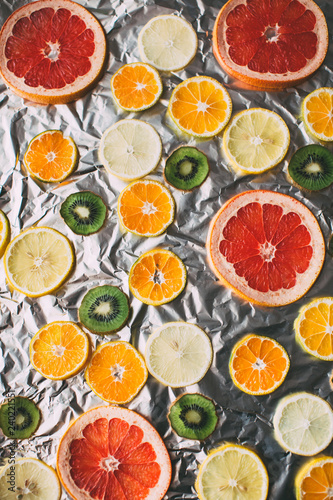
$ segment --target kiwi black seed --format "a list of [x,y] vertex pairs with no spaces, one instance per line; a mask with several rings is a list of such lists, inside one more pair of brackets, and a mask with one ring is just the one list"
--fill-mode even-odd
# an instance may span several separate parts
[[297,185],[309,191],[315,191],[323,189],[329,186],[333,181],[333,156],[328,149],[320,145],[312,144],[303,147],[297,150],[292,157],[289,164],[288,171],[290,176]]
[[26,439],[31,437],[31,436],[36,430],[39,424],[41,417],[40,411],[33,401],[25,397],[17,396],[7,400],[7,401],[0,406],[0,427],[5,435],[13,439]]
[[166,161],[164,172],[164,176],[167,182],[177,189],[185,191],[190,191],[199,186],[205,181],[209,173],[209,165],[206,155],[194,147],[182,146],[174,151],[168,158]]
[[82,235],[89,235],[95,233],[103,226],[107,212],[106,206],[101,198],[97,195],[89,191],[84,191],[70,194],[68,197],[63,203],[60,210],[60,214],[66,223],[74,233]]
[[218,417],[216,411],[215,406],[212,400],[200,394],[194,393],[196,394],[186,394],[182,395],[171,405],[168,416],[169,421],[172,428],[179,436],[189,439],[203,440],[212,434],[216,427],[218,421]]
[[79,319],[84,326],[92,332],[100,334],[111,333],[121,329],[125,324],[129,315],[129,304],[127,295],[118,288],[114,286],[104,285],[89,290],[82,300],[79,310]]

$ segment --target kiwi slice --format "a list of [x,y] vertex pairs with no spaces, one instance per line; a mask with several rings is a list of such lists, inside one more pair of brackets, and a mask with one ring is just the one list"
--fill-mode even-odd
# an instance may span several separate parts
[[7,400],[7,401],[0,406],[0,426],[5,436],[15,439],[23,439],[30,438],[31,436],[36,430],[39,424],[41,417],[40,411],[33,401],[24,397],[17,396]]
[[168,416],[168,419],[173,430],[181,437],[189,439],[203,440],[213,433],[216,427],[218,421],[218,417],[216,411],[215,406],[212,400],[200,394],[194,393],[196,394],[186,394],[182,395],[171,405]]
[[333,181],[333,156],[328,149],[320,145],[312,144],[303,147],[297,150],[292,157],[289,164],[288,171],[290,176],[297,185],[309,191],[315,191],[323,189],[329,186]]
[[111,333],[121,329],[125,324],[129,315],[129,304],[127,295],[118,288],[114,286],[104,285],[89,290],[83,299],[79,309],[79,318],[82,324],[92,332],[100,334]]
[[84,191],[71,194],[63,203],[60,210],[60,214],[66,223],[74,233],[82,235],[89,235],[95,233],[103,226],[107,212],[106,206],[101,198],[97,195],[89,191]]
[[168,158],[166,161],[164,172],[164,176],[167,182],[177,189],[185,191],[190,191],[199,186],[204,182],[208,175],[210,170],[206,155],[194,147],[182,146],[174,151]]

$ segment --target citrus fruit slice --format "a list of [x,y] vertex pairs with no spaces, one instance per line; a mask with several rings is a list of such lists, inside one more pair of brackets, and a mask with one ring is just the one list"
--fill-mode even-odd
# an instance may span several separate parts
[[24,156],[24,163],[29,173],[34,177],[44,182],[58,182],[63,180],[69,176],[72,171],[76,168],[78,160],[78,155],[77,148],[72,138],[68,137],[64,137],[62,131],[58,130],[47,130],[33,138],[29,144]]
[[156,248],[141,255],[131,268],[129,276],[129,287],[134,296],[141,301],[146,304],[157,306],[167,303],[175,299],[183,290],[186,284],[186,277],[187,275],[185,266],[179,257],[169,250],[165,250],[160,248]]
[[295,491],[297,500],[328,500],[332,497],[333,485],[333,457],[321,457],[319,458],[313,459],[306,463],[299,471],[295,480]]
[[307,352],[320,359],[333,361],[333,297],[322,297],[324,298],[315,299],[302,307],[296,320],[294,325],[296,333],[296,339]]
[[324,87],[317,89],[309,94],[303,101],[302,106],[302,114],[307,128],[313,136],[322,141],[333,141],[333,88]]
[[107,500],[162,500],[169,486],[171,479],[171,462],[164,443],[155,429],[147,420],[132,410],[115,406],[103,406],[88,411],[74,421],[63,436],[58,449],[57,460],[57,470],[64,487],[71,496],[78,500],[88,500],[92,499]]
[[3,211],[0,210],[0,258],[2,257],[10,239],[10,226],[9,221],[6,215]]
[[265,500],[267,496],[269,483],[267,471],[262,461],[254,452],[243,446],[230,444],[226,444],[213,450],[199,467],[199,471],[195,486],[198,496],[200,500]]
[[113,97],[118,106],[127,111],[131,111],[136,112],[145,110],[153,106],[159,99],[163,89],[162,81],[157,71],[151,65],[144,63],[138,62],[123,65],[114,75],[111,80],[111,89]]
[[229,286],[243,298],[260,305],[273,306],[282,306],[296,301],[308,291],[320,273],[325,258],[325,243],[318,222],[309,209],[296,199],[281,193],[261,190],[242,192],[235,196],[222,206],[211,222],[207,240],[208,257],[213,270],[222,283]]
[[106,130],[102,136],[98,153],[100,162],[104,165],[107,171],[125,181],[133,181],[146,175],[156,168],[160,160],[162,152],[162,143],[159,135],[153,127],[148,123],[134,119],[125,119],[117,122]]
[[206,374],[211,364],[213,354],[211,342],[207,334],[200,328],[193,324],[182,322],[171,322],[163,325],[154,331],[149,337],[146,346],[145,357],[147,365],[149,371],[158,381],[167,386],[176,388],[188,386],[199,382]]
[[131,184],[120,193],[118,200],[118,215],[121,223],[125,229],[135,234],[142,236],[156,236],[164,232],[169,225],[173,222],[175,209],[175,202],[169,190],[159,182],[149,179],[137,181]]
[[68,277],[74,265],[74,253],[71,245],[68,239],[56,230],[46,227],[34,227],[23,231],[11,241],[6,250],[4,257],[4,264],[6,276],[9,283],[16,290],[30,297],[37,297],[51,293],[61,286]]
[[86,380],[90,388],[102,399],[110,403],[119,404],[125,404],[132,400],[139,392],[146,382],[148,376],[148,372],[143,357],[130,343],[122,341],[113,341],[99,346],[93,354],[85,373]]
[[275,436],[281,447],[295,454],[306,456],[312,456],[324,450],[330,443],[333,437],[333,412],[330,405],[326,401],[319,397],[305,392],[292,394],[280,400],[274,415],[273,422],[275,432]]
[[295,85],[303,81],[315,72],[323,62],[328,48],[328,31],[324,15],[321,10],[313,0],[229,0],[220,11],[215,22],[213,33],[213,52],[218,62],[225,71],[233,76],[254,86],[265,88],[283,88]]
[[271,393],[281,385],[285,378],[289,370],[290,362],[288,355],[284,348],[277,342],[270,338],[260,336],[253,334],[249,334],[236,343],[232,351],[229,364],[229,368],[232,379],[235,385],[241,390],[248,394],[259,395],[263,395]]
[[[61,496],[61,487],[56,472],[42,461],[32,458],[16,458],[14,462],[10,460],[0,471],[0,497],[4,500],[16,500],[20,498],[39,500],[60,500]],[[7,483],[12,476],[14,485]]]
[[53,380],[63,380],[75,375],[82,369],[86,362],[89,354],[89,341],[87,336],[74,322],[60,322],[48,323],[35,334],[30,343],[30,360],[34,368],[46,378]]
[[50,103],[57,104],[70,102],[84,95],[97,81],[103,68],[106,51],[106,41],[102,27],[93,15],[82,6],[70,0],[40,0],[23,6],[12,14],[4,24],[0,34],[0,69],[3,79],[18,95],[38,103]]
[[229,121],[232,110],[232,103],[229,95],[224,86],[214,79],[207,76],[197,76],[188,79],[179,84],[173,91],[170,99],[168,108],[171,118],[182,131],[193,136],[204,137],[212,137],[220,133]]
[[139,52],[143,61],[150,64],[159,70],[164,71],[177,71],[183,68],[189,64],[196,54],[198,41],[196,33],[190,24],[182,18],[175,15],[162,15],[153,18],[143,27],[139,34],[138,41]]

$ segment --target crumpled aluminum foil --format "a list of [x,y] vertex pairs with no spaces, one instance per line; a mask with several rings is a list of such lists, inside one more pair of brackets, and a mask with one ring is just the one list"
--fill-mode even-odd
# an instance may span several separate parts
[[[161,434],[170,453],[173,466],[173,479],[165,499],[197,499],[194,486],[198,466],[210,450],[225,441],[242,444],[256,450],[267,467],[270,483],[269,500],[292,499],[295,474],[306,459],[281,450],[273,435],[272,420],[277,402],[283,396],[299,390],[315,393],[333,404],[331,378],[332,363],[318,360],[304,352],[296,345],[293,324],[301,306],[315,297],[333,295],[333,259],[327,254],[323,270],[311,290],[296,303],[280,308],[260,308],[241,300],[218,283],[207,263],[205,245],[210,220],[223,203],[237,193],[250,189],[270,189],[291,195],[305,203],[317,218],[327,242],[333,228],[333,186],[321,192],[304,194],[290,185],[286,179],[287,165],[292,155],[299,147],[313,142],[299,117],[301,101],[308,93],[322,86],[333,86],[332,45],[321,69],[303,85],[278,92],[266,92],[253,89],[231,78],[222,71],[213,56],[211,42],[214,20],[225,1],[192,0],[77,0],[98,18],[107,33],[109,58],[106,72],[94,89],[83,98],[68,105],[44,106],[27,102],[15,95],[0,80],[1,152],[0,182],[1,188],[0,207],[9,217],[13,236],[35,224],[53,227],[69,237],[75,247],[77,264],[71,279],[53,295],[32,299],[8,290],[1,261],[0,266],[0,363],[2,400],[10,392],[32,398],[42,411],[42,423],[31,440],[18,441],[15,455],[38,457],[55,468],[57,446],[70,421],[92,407],[104,404],[89,388],[84,380],[84,372],[66,381],[51,382],[38,374],[29,363],[29,342],[38,329],[50,322],[58,320],[78,321],[77,308],[88,289],[106,283],[119,286],[128,294],[128,273],[136,258],[146,251],[158,246],[173,250],[184,262],[189,273],[185,291],[173,302],[159,307],[147,306],[130,296],[132,313],[127,325],[114,338],[131,341],[142,353],[151,330],[169,321],[181,320],[196,323],[209,334],[214,348],[214,359],[211,369],[198,385],[175,390],[164,387],[150,376],[144,390],[127,406],[147,417]],[[120,231],[116,210],[117,196],[125,184],[111,177],[99,163],[97,153],[100,138],[105,129],[120,119],[134,116],[152,123],[163,140],[163,160],[151,177],[162,180],[163,163],[166,157],[181,144],[197,145],[208,156],[211,168],[210,176],[200,188],[188,193],[172,190],[177,206],[175,221],[162,236],[146,239]],[[234,112],[252,107],[263,107],[277,112],[287,123],[291,136],[290,148],[283,163],[264,175],[237,178],[228,166],[221,152],[221,136],[207,141],[186,138],[172,128],[166,114],[167,104],[173,88],[184,79],[201,74],[214,77],[226,86],[232,99]],[[197,55],[186,70],[163,76],[164,89],[161,100],[151,109],[137,115],[119,111],[111,99],[110,78],[123,63],[140,61],[136,39],[142,26],[153,16],[170,13],[181,15],[191,23],[197,32],[199,43]],[[271,395],[259,397],[247,395],[234,387],[229,374],[228,365],[231,349],[240,338],[251,332],[275,338],[286,348],[292,362],[286,381]],[[28,176],[21,161],[29,141],[37,134],[48,129],[60,129],[74,139],[81,153],[78,169],[64,182],[57,185],[38,183]],[[166,419],[168,406],[180,394],[187,391],[203,393],[216,401],[220,421],[213,434],[203,443],[178,438],[171,430]],[[60,205],[70,193],[91,189],[100,195],[109,207],[106,225],[99,233],[85,238],[73,234],[59,215]],[[0,25],[16,9],[28,2],[23,0],[2,0],[0,7]],[[328,26],[333,26],[333,14],[329,0],[316,0],[326,15]],[[11,441],[1,436],[1,458],[9,457]],[[94,346],[109,340],[90,334]],[[331,444],[324,453],[332,454],[333,448]],[[62,499],[70,498],[63,490]]]

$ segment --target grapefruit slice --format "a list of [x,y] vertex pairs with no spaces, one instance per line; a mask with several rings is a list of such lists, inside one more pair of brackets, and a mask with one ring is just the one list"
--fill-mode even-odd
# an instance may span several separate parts
[[57,460],[57,468],[60,479],[68,493],[77,500],[97,499],[102,500],[162,500],[169,486],[171,479],[171,462],[165,446],[161,438],[157,432],[147,420],[132,410],[115,406],[101,406],[88,411],[75,420],[63,436],[58,449]]
[[213,34],[213,51],[217,60],[224,70],[236,78],[257,87],[270,88],[284,88],[299,84],[315,72],[323,62],[328,48],[328,31],[325,17],[321,10],[313,0],[229,0],[219,13],[215,23]]
[[262,190],[242,192],[229,200],[217,213],[211,222],[207,240],[207,248],[210,263],[214,272],[223,283],[229,286],[243,298],[256,304],[268,306],[282,306],[296,301],[308,291],[318,276],[323,264],[325,255],[325,243],[318,222],[309,209],[296,199],[280,193]]
[[106,52],[106,42],[103,30],[96,18],[82,6],[69,0],[39,0],[23,6],[12,14],[5,23],[0,34],[0,72],[7,85],[12,88],[15,93],[34,102],[55,104],[66,103],[77,99],[87,92],[96,82],[102,70]]

